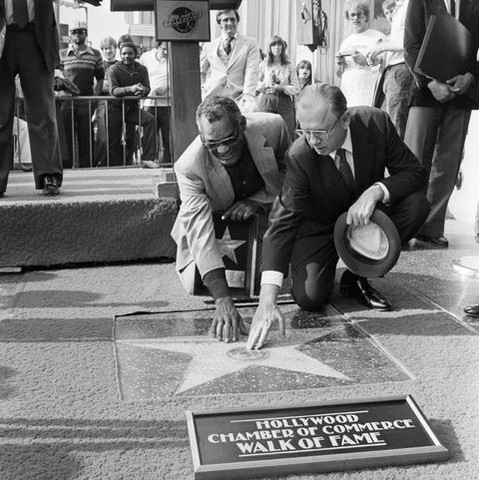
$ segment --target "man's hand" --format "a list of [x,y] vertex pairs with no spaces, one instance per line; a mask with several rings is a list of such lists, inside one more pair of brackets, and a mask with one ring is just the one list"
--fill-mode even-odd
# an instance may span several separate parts
[[455,98],[455,93],[451,89],[451,88],[448,84],[440,82],[436,80],[432,80],[432,81],[428,83],[428,87],[435,99],[440,102],[443,103],[447,102]]
[[259,349],[263,347],[265,340],[274,322],[278,322],[280,334],[284,339],[285,335],[285,321],[284,316],[276,304],[276,301],[279,289],[278,285],[264,284],[261,286],[260,301],[258,307],[253,317],[252,323],[247,343],[247,349]]
[[232,342],[236,342],[238,339],[238,333],[245,335],[249,334],[240,315],[235,306],[231,297],[224,297],[216,300],[215,303],[216,308],[212,324],[210,328],[210,334],[219,340],[227,343]]
[[358,199],[349,209],[347,214],[346,223],[349,225],[359,226],[368,224],[371,216],[373,213],[377,203],[384,198],[384,193],[381,187],[377,185],[373,185],[365,191],[363,193]]
[[253,200],[246,199],[237,202],[230,207],[224,214],[222,217],[222,220],[229,220],[238,222],[247,220],[256,213],[260,212],[262,208],[261,204]]
[[354,63],[358,64],[356,65],[364,66],[368,65],[368,62],[367,57],[360,52],[358,51],[356,51],[351,57]]
[[285,337],[285,321],[284,316],[279,307],[273,304],[273,305],[264,306],[260,303],[254,315],[247,343],[247,350],[256,349],[261,349],[274,322],[277,321],[279,326],[279,330],[282,337]]
[[450,86],[450,91],[458,95],[464,95],[474,80],[474,76],[469,72],[463,75],[457,75],[445,82]]
[[130,90],[132,94],[138,96],[142,96],[146,90],[144,86],[140,83],[138,83],[130,86]]

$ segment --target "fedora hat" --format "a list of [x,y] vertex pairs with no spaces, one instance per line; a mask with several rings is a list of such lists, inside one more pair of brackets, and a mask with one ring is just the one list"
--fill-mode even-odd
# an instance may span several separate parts
[[396,227],[392,221],[383,211],[376,209],[373,213],[368,224],[360,227],[346,224],[347,212],[343,213],[337,220],[334,227],[334,243],[339,256],[349,270],[358,276],[367,277],[381,277],[391,270],[398,260],[401,249],[401,241]]

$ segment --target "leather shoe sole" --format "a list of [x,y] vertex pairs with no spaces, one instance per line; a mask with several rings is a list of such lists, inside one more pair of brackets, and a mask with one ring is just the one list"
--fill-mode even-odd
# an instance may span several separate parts
[[340,293],[348,297],[357,299],[364,305],[370,308],[385,311],[390,311],[392,307],[390,302],[377,291],[366,278],[359,277],[354,275],[347,270],[343,275],[340,282]]
[[464,312],[468,315],[479,318],[479,305],[469,305],[471,306],[467,306],[464,308]]
[[421,241],[431,245],[437,248],[448,248],[449,244],[447,239],[443,236],[435,237],[423,235],[417,235],[416,238]]

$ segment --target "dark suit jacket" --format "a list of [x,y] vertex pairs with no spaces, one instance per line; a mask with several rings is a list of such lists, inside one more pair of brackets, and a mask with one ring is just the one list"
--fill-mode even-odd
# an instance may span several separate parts
[[[325,244],[332,240],[335,220],[354,203],[357,198],[349,193],[331,157],[319,155],[309,147],[304,138],[298,138],[290,148],[288,168],[280,195],[275,201],[270,217],[270,226],[264,237],[262,252],[263,262],[262,270],[274,270],[286,273],[296,237],[313,236]],[[389,191],[392,204],[412,193],[424,190],[426,183],[426,172],[413,154],[400,139],[393,124],[385,112],[371,107],[356,107],[348,110],[351,118],[350,129],[353,149],[355,177],[359,195],[377,181],[381,181]],[[391,175],[385,179],[385,167]],[[305,259],[310,252],[304,252]]]
[[[35,8],[35,24],[36,36],[41,49],[44,62],[46,67],[49,72],[53,71],[55,67],[59,62],[59,38],[52,0],[34,0]],[[4,19],[5,11],[4,0],[0,0],[0,19]],[[0,26],[0,36],[1,34],[1,24]],[[0,47],[0,57],[2,49]]]
[[[420,74],[414,72],[414,68],[431,15],[436,15],[439,9],[446,10],[445,5],[443,0],[411,0],[408,5],[405,24],[404,40],[405,60],[416,79],[411,91],[410,102],[410,106],[437,106],[441,104],[433,97],[426,84],[431,80]],[[479,45],[479,3],[475,0],[461,0],[460,4],[459,21],[469,30],[472,35],[474,48],[474,52],[477,52]],[[452,100],[458,108],[477,108],[465,95],[461,95]],[[479,81],[479,65],[476,61],[476,57],[471,58],[469,71],[476,77],[476,82]]]
[[51,0],[35,0],[35,13],[36,17],[35,21],[36,27],[36,35],[41,48],[44,60],[48,71],[53,71],[55,66],[59,64],[59,39],[56,20],[55,18],[53,4]]

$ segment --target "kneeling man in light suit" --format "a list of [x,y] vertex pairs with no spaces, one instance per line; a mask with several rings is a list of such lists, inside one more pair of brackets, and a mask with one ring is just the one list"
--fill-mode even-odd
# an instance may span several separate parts
[[227,342],[237,340],[239,332],[246,334],[243,322],[233,302],[225,277],[225,268],[219,244],[216,240],[212,212],[223,211],[223,219],[234,221],[246,221],[254,214],[267,211],[280,190],[285,170],[285,155],[290,145],[290,141],[286,125],[280,115],[264,113],[253,113],[243,116],[234,100],[223,96],[218,96],[207,99],[200,104],[196,115],[199,134],[174,165],[180,191],[181,206],[171,234],[177,244],[176,268],[186,290],[192,294],[191,273],[197,268],[204,283],[208,288],[215,301],[216,310],[211,328],[211,335]]

